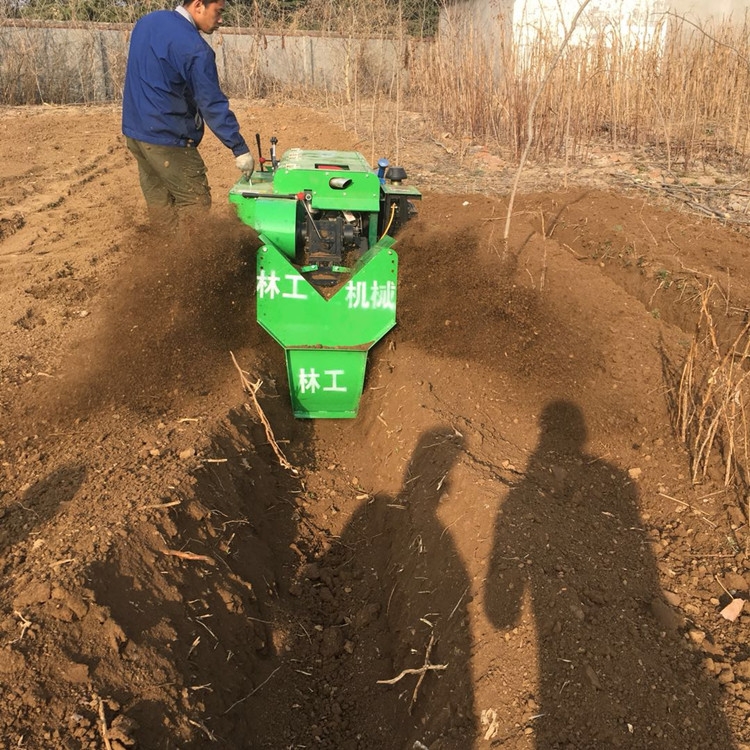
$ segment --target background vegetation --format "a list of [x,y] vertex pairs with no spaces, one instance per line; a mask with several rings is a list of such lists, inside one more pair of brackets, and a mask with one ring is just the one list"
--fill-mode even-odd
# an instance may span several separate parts
[[[321,32],[341,30],[343,24],[348,24],[352,8],[359,10],[356,3],[313,0],[234,0],[226,6],[225,21],[230,26],[249,28],[286,29],[302,29]],[[175,3],[170,3],[163,0],[0,0],[0,17],[19,19],[132,23],[144,14],[153,10],[174,7]],[[430,35],[436,31],[439,12],[439,0],[384,0],[379,17],[384,9],[392,24],[400,19],[407,27],[410,34]]]
[[[734,171],[748,167],[748,113],[750,106],[750,28],[746,19],[700,25],[668,13],[655,17],[648,30],[622,31],[621,20],[597,14],[582,17],[579,32],[553,68],[561,39],[544,28],[524,28],[523,44],[507,19],[497,18],[497,33],[492,37],[460,7],[439,5],[440,0],[240,0],[229,5],[225,25],[255,41],[251,53],[232,55],[228,44],[223,53],[225,84],[231,97],[290,96],[339,108],[363,137],[374,137],[374,128],[386,125],[390,142],[401,138],[404,113],[418,114],[438,134],[449,134],[456,154],[471,143],[482,143],[517,162],[532,127],[534,135],[530,159],[586,160],[594,144],[658,148],[669,171],[688,172],[714,162]],[[158,0],[0,0],[0,103],[12,104],[117,100],[121,93],[129,26],[122,27],[119,46],[102,42],[97,21],[129,24],[147,11],[166,5]],[[263,59],[271,32],[287,36],[310,34],[331,38],[327,54],[335,57],[338,75],[310,82],[273,79]],[[42,42],[28,30],[28,36],[2,36],[8,25],[29,24],[29,19],[62,22],[91,37],[80,53],[57,50],[51,36]],[[93,68],[106,66],[107,85],[92,89]],[[529,105],[544,79],[549,81],[532,113]],[[372,42],[382,42],[381,63],[373,59]]]

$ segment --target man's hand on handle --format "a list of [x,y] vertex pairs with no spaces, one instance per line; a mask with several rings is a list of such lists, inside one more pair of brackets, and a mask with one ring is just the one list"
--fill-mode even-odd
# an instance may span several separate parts
[[251,153],[248,151],[247,153],[237,156],[235,162],[237,167],[245,176],[250,177],[254,169],[254,159]]

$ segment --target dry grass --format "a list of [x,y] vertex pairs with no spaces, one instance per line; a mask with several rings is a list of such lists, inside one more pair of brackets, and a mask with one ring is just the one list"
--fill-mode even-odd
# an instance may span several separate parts
[[[711,164],[741,171],[750,163],[749,127],[746,113],[750,108],[750,26],[746,17],[738,23],[716,22],[700,26],[669,13],[653,17],[646,31],[623,31],[621,20],[584,14],[578,30],[557,61],[561,37],[541,27],[511,33],[512,25],[501,17],[486,23],[476,21],[460,6],[444,8],[440,33],[432,39],[415,35],[414,29],[434,29],[434,5],[422,11],[383,0],[356,0],[343,6],[330,0],[312,0],[305,4],[273,3],[229,7],[226,22],[255,42],[240,53],[234,46],[224,59],[226,88],[233,97],[277,96],[297,99],[302,81],[308,99],[347,112],[348,123],[364,139],[375,140],[375,111],[383,108],[393,113],[390,126],[398,149],[401,118],[405,111],[420,112],[441,133],[449,132],[456,140],[486,143],[518,163],[533,134],[528,157],[536,161],[564,158],[570,163],[587,159],[593,145],[607,139],[613,146],[646,146],[658,149],[668,170],[686,172]],[[80,37],[75,54],[48,29],[26,29],[9,34],[0,8],[0,103],[86,102],[117,98],[121,95],[128,26],[116,30],[79,22],[94,13],[87,4],[40,3],[17,6],[53,18],[56,12]],[[314,79],[278,80],[264,58],[270,27],[281,31],[289,39],[303,33],[327,40],[325,56],[333,71],[315,70]],[[132,22],[136,6],[126,3],[111,20]],[[309,60],[289,64],[301,74]],[[138,15],[157,5],[138,5]],[[5,5],[6,25],[14,6]]]
[[[615,145],[657,145],[665,151],[668,169],[687,171],[710,159],[738,169],[748,161],[748,124],[743,115],[750,103],[749,28],[746,20],[739,24],[722,23],[701,28],[672,15],[661,15],[649,34],[622,35],[618,19],[602,19],[579,33],[554,65],[560,39],[540,28],[525,46],[504,35],[490,48],[482,31],[459,15],[447,20],[441,35],[411,72],[412,92],[422,108],[458,135],[498,143],[517,161],[524,148],[530,127],[535,134],[534,158],[585,158],[592,144],[605,138]],[[550,76],[530,125],[528,115],[532,99],[546,77]]]
[[728,345],[722,345],[720,331],[713,309],[719,290],[715,283],[709,283],[700,294],[701,309],[694,336],[683,366],[679,385],[677,409],[677,427],[680,437],[688,449],[691,463],[692,481],[697,484],[705,478],[710,467],[718,461],[723,468],[724,486],[735,486],[744,491],[748,486],[748,462],[749,444],[747,403],[750,354],[750,321],[745,323],[739,332]]

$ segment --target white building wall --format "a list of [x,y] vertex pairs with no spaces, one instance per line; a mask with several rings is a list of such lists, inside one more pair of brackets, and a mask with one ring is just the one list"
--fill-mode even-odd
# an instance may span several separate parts
[[[497,49],[499,43],[511,34],[523,57],[524,49],[538,40],[540,36],[554,36],[563,38],[583,0],[487,0],[463,0],[447,5],[441,13],[440,36],[455,35],[457,29],[471,27],[471,33],[480,34],[489,49]],[[695,23],[729,20],[742,22],[750,6],[750,0],[591,0],[577,24],[571,43],[601,33],[616,35],[620,44],[641,43],[651,40],[655,33],[665,34],[667,25],[663,23],[665,11],[685,17]]]

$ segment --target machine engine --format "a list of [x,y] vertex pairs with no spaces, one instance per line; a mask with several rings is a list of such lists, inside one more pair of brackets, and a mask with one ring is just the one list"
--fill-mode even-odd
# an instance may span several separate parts
[[290,149],[277,161],[275,154],[276,139],[272,139],[271,160],[260,159],[261,170],[234,185],[229,195],[241,221],[257,230],[263,244],[257,255],[257,320],[285,349],[292,404],[296,417],[356,417],[363,384],[367,351],[395,324],[398,261],[393,236],[415,213],[414,201],[422,197],[416,189],[405,185],[406,174],[402,167],[391,167],[382,159],[374,171],[360,153]]

